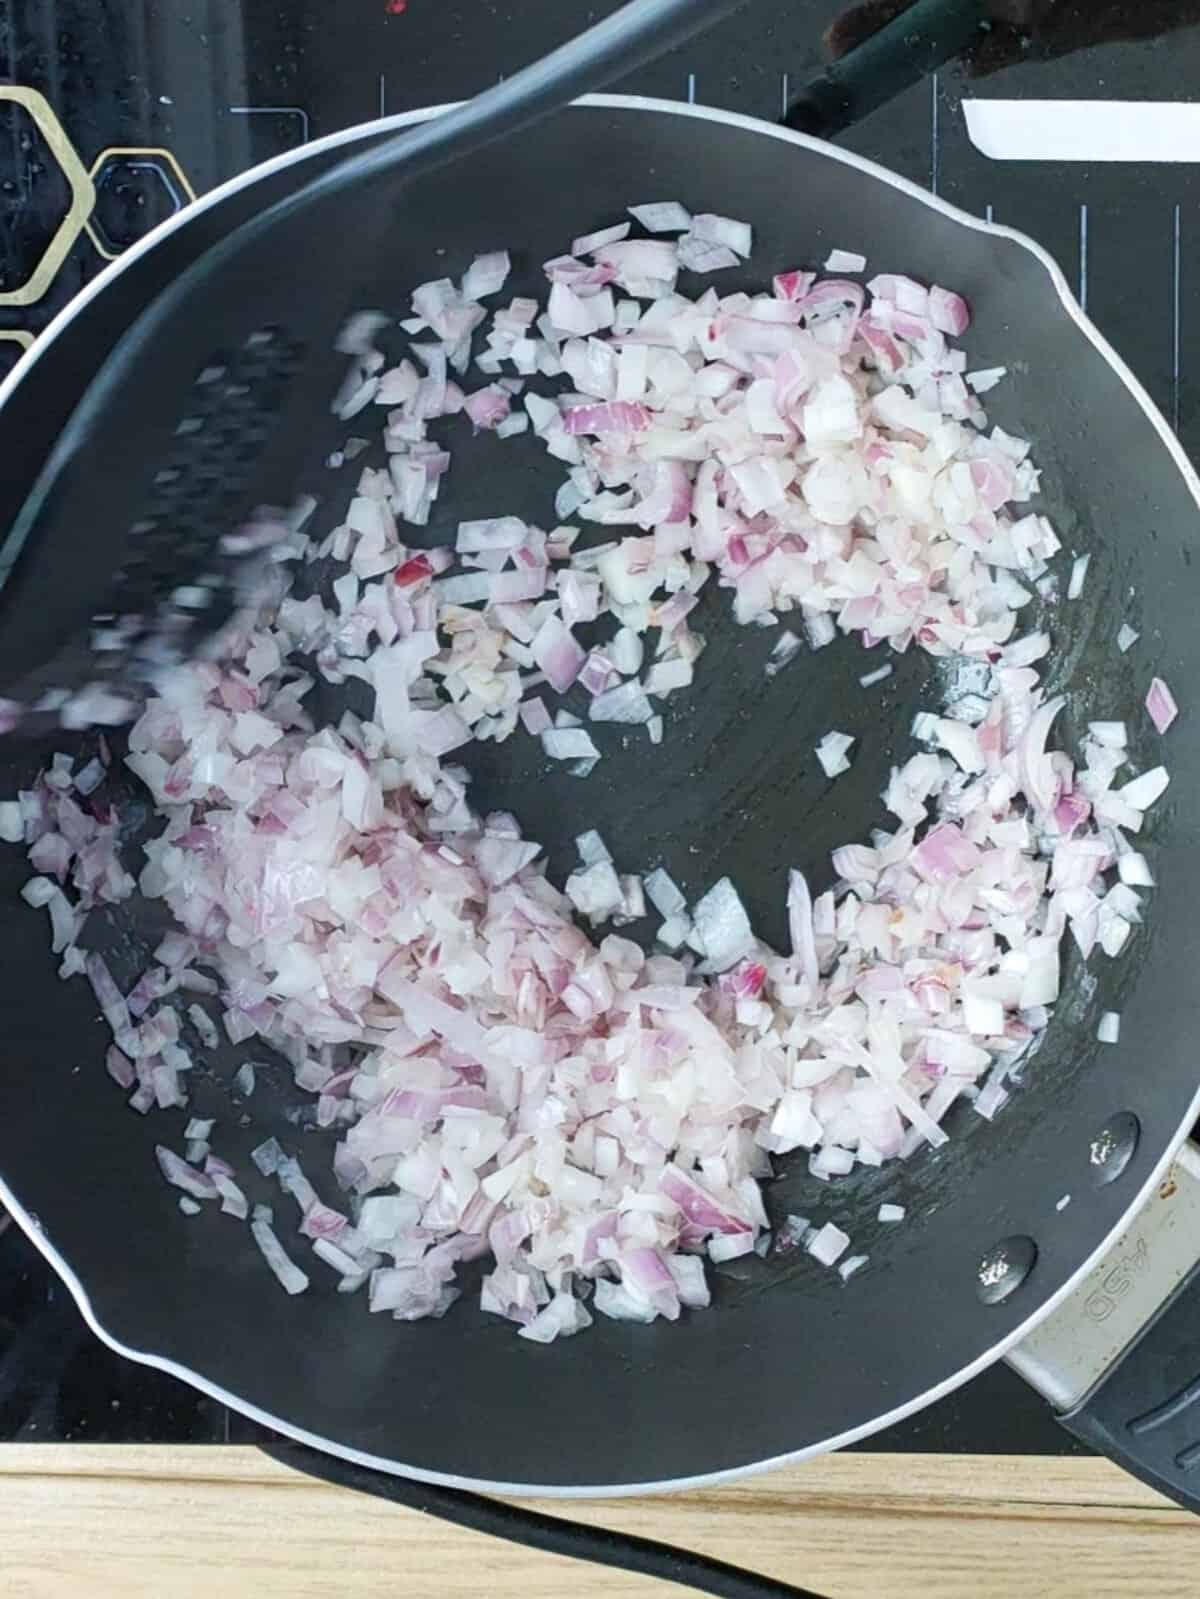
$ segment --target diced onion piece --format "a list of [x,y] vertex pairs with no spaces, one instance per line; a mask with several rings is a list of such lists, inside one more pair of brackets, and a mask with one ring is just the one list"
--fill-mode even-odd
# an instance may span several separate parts
[[574,760],[596,758],[600,753],[586,731],[581,728],[551,728],[541,734],[542,746],[547,756],[556,760]]
[[768,678],[774,677],[797,656],[802,646],[800,639],[786,628],[780,635],[772,649],[764,670]]
[[710,213],[702,213],[692,216],[690,231],[693,238],[728,248],[743,258],[748,257],[752,249],[752,230],[749,223]]
[[1165,792],[1170,780],[1166,768],[1160,765],[1124,784],[1117,792],[1124,803],[1140,811],[1145,811]]
[[1147,710],[1156,729],[1160,735],[1166,732],[1178,715],[1178,706],[1169,688],[1163,679],[1156,677],[1152,680],[1145,702]]
[[860,254],[839,249],[833,249],[829,254],[824,263],[825,270],[834,273],[855,272],[862,272],[866,266],[866,257]]
[[689,210],[677,201],[647,203],[629,207],[630,214],[649,232],[653,233],[686,231],[690,227],[692,219]]
[[850,1245],[850,1236],[832,1223],[826,1223],[812,1235],[805,1246],[808,1253],[825,1266],[834,1266]]
[[832,731],[825,735],[816,747],[817,758],[827,778],[834,778],[849,770],[851,764],[846,754],[855,741],[854,737],[837,731]]
[[589,719],[596,722],[611,722],[629,724],[642,724],[648,722],[653,714],[653,709],[645,691],[635,681],[626,681],[597,695],[591,702],[588,712]]
[[665,870],[659,866],[645,875],[643,881],[646,894],[660,915],[667,918],[677,915],[685,909],[687,902],[685,896]]
[[1145,856],[1134,851],[1129,851],[1118,856],[1117,865],[1120,881],[1133,887],[1155,887],[1155,880]]
[[860,686],[865,688],[874,686],[890,677],[895,668],[889,663],[861,676],[859,680]]
[[309,1285],[309,1278],[288,1256],[269,1223],[261,1219],[253,1219],[250,1224],[251,1234],[272,1272],[289,1295],[295,1295],[305,1291]]
[[[724,877],[708,891],[694,907],[693,921],[709,965],[713,971],[725,971],[753,948],[754,938],[746,911],[731,881]],[[657,908],[659,902],[652,896]]]

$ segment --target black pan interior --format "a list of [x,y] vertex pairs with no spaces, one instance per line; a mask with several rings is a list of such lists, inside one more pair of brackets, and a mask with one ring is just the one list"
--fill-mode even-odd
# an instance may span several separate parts
[[[1200,753],[1188,707],[1162,747],[1139,707],[1154,671],[1182,690],[1200,676],[1200,644],[1191,591],[1198,504],[1154,422],[1065,305],[1046,265],[1021,242],[971,227],[898,184],[757,125],[635,104],[571,108],[551,124],[421,185],[397,207],[393,246],[380,259],[370,299],[394,308],[407,285],[463,268],[476,251],[507,245],[517,265],[516,289],[536,289],[536,265],[636,202],[668,198],[753,221],[754,264],[719,285],[755,287],[784,267],[819,265],[832,246],[864,251],[871,270],[901,270],[959,288],[975,309],[967,347],[974,363],[1012,369],[988,409],[1005,428],[1031,433],[1044,474],[1045,504],[1068,548],[1094,552],[1084,598],[1054,612],[1056,686],[1068,692],[1067,741],[1092,717],[1129,715],[1140,765],[1168,761],[1173,786],[1148,820],[1143,842],[1160,878],[1149,917],[1119,962],[1068,960],[1066,994],[1015,1098],[991,1126],[967,1109],[950,1115],[948,1148],[826,1186],[789,1161],[768,1191],[771,1213],[838,1221],[870,1263],[847,1283],[807,1258],[781,1253],[716,1269],[716,1308],[672,1326],[599,1323],[585,1337],[534,1348],[465,1299],[440,1323],[396,1324],[338,1296],[314,1267],[314,1290],[287,1300],[236,1223],[215,1215],[182,1217],[154,1167],[153,1143],[181,1144],[184,1113],[133,1116],[101,1068],[105,1030],[83,981],[58,983],[40,916],[15,900],[27,870],[15,850],[0,857],[7,1068],[0,1074],[0,1174],[79,1278],[101,1326],[128,1349],[167,1359],[292,1428],[399,1465],[486,1482],[580,1488],[670,1481],[745,1466],[836,1438],[917,1399],[986,1355],[1061,1286],[1120,1219],[1186,1118],[1196,1090],[1193,910],[1200,898],[1196,803]],[[719,593],[706,594],[701,627],[710,640],[694,690],[668,700],[666,741],[652,753],[640,733],[604,738],[605,758],[585,783],[550,768],[524,736],[470,755],[478,807],[513,809],[561,875],[580,827],[598,826],[627,871],[662,863],[691,894],[731,874],[765,937],[781,940],[786,867],[797,864],[825,887],[829,849],[883,822],[879,794],[892,761],[905,757],[913,711],[936,706],[941,684],[927,658],[908,655],[883,687],[862,691],[857,677],[878,662],[847,640],[764,680],[773,634],[735,628]],[[4,408],[6,456],[41,460],[72,388],[129,319],[129,308],[242,209],[306,170],[303,161],[194,217],[96,297],[46,350]],[[512,512],[546,523],[557,472],[528,440],[475,439],[452,425],[453,469],[431,538],[469,516]],[[217,1148],[238,1162],[271,1131],[320,1173],[319,1135],[300,1131],[282,1067],[243,1105],[231,1095],[232,1052],[195,1074],[193,1111],[221,1118]],[[979,1258],[1011,1236],[1035,1240],[1037,1265],[1011,1299],[985,1306],[976,1291]],[[1096,1187],[1088,1153],[1097,1130],[1118,1110],[1138,1117],[1142,1139],[1122,1178]],[[158,929],[136,906],[115,912],[101,936],[119,977],[132,982]],[[831,786],[821,776],[812,747],[833,726],[858,738],[852,772]],[[0,790],[10,793],[36,764],[30,749],[7,755]],[[1106,1008],[1124,1013],[1119,1046],[1097,1046],[1095,1024]],[[902,1226],[879,1227],[874,1214],[883,1199],[909,1208]],[[1143,633],[1127,657],[1113,642],[1123,618]],[[328,270],[337,253],[325,243],[297,271]],[[333,514],[352,483],[323,478]],[[20,491],[19,470],[0,486],[0,513]],[[161,401],[131,396],[130,426]],[[145,819],[132,793],[127,813],[131,838]]]

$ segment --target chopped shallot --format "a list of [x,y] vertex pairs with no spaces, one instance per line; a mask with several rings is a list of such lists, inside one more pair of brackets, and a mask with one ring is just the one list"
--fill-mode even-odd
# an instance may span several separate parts
[[850,769],[850,762],[847,756],[848,749],[855,741],[853,737],[837,731],[832,731],[825,735],[816,748],[818,759],[827,778],[834,778]]
[[1161,678],[1155,677],[1152,681],[1145,701],[1147,710],[1157,731],[1162,735],[1166,732],[1178,715],[1178,706],[1168,686]]
[[839,249],[833,249],[823,264],[826,271],[837,273],[846,272],[862,272],[866,266],[866,257],[860,254]]
[[832,1266],[839,1260],[850,1244],[850,1237],[832,1223],[825,1223],[809,1240],[805,1246],[808,1252],[823,1265]]
[[801,640],[789,630],[785,629],[774,645],[764,670],[768,678],[775,676],[796,657],[801,648]]
[[1099,1042],[1106,1044],[1115,1044],[1119,1041],[1120,1029],[1120,1016],[1118,1012],[1108,1011],[1103,1014],[1097,1027],[1097,1038]]
[[[761,1183],[787,1157],[824,1183],[949,1140],[960,1101],[992,1118],[1059,996],[1064,940],[1116,956],[1143,920],[1153,873],[1129,841],[1170,780],[1162,766],[1133,777],[1125,724],[1093,721],[1074,756],[1056,742],[1063,705],[1038,680],[1051,636],[1021,626],[1022,607],[1056,581],[1057,533],[1030,505],[1040,482],[1027,442],[989,424],[980,400],[1006,369],[973,369],[951,344],[971,319],[960,295],[889,272],[863,282],[790,269],[756,295],[682,277],[734,268],[751,252],[750,224],[654,200],[579,236],[545,267],[546,294],[502,303],[511,260],[495,250],[413,291],[409,352],[389,366],[376,346],[385,318],[353,318],[340,340],[350,368],[334,409],[378,417],[386,466],[363,466],[341,523],[322,538],[295,524],[274,599],[231,629],[226,657],[165,671],[129,736],[125,764],[158,815],[134,878],[125,868],[107,744],[91,760],[58,754],[30,788],[0,802],[0,837],[29,851],[24,902],[45,912],[63,978],[84,975],[113,1037],[105,1068],[139,1113],[186,1104],[199,1055],[227,1041],[270,1056],[304,1099],[296,1120],[334,1135],[332,1168],[306,1170],[271,1137],[251,1151],[248,1182],[279,1181],[295,1237],[376,1313],[406,1319],[446,1315],[459,1293],[458,1266],[485,1259],[479,1303],[536,1343],[576,1334],[597,1314],[642,1323],[708,1305],[707,1263],[753,1258],[770,1240]],[[765,674],[847,632],[887,657],[859,682],[878,684],[909,649],[933,656],[946,675],[945,703],[924,707],[883,791],[889,824],[787,874],[788,952],[768,948],[727,876],[690,904],[666,870],[629,858],[631,840],[579,831],[579,866],[562,881],[508,812],[480,810],[459,752],[525,731],[572,775],[587,776],[609,743],[664,739],[657,699],[703,693],[706,604],[723,589],[736,622],[779,630]],[[562,473],[542,527],[498,507],[436,548],[426,536],[457,432],[515,436],[505,447],[548,453]],[[188,1211],[214,1200],[250,1234],[288,1294],[309,1283],[219,1150],[223,1120],[192,1116],[183,1158],[160,1144],[158,1164]],[[83,934],[89,915],[138,893],[175,919],[142,972],[121,983]],[[850,1277],[866,1263],[841,1229],[792,1217],[776,1238]],[[831,731],[816,752],[827,777],[847,771],[853,736]],[[1161,732],[1177,712],[1166,684],[1155,678],[1146,708]],[[622,934],[650,904],[657,916],[651,954]],[[257,1068],[243,1059],[232,1076],[239,1116]],[[808,671],[783,677],[771,694],[813,694]],[[834,250],[827,271],[861,273],[863,257]],[[1115,1041],[1120,1018],[1107,1012],[1097,1036]],[[335,457],[368,459],[358,438]],[[1080,592],[1086,553],[1066,587]]]

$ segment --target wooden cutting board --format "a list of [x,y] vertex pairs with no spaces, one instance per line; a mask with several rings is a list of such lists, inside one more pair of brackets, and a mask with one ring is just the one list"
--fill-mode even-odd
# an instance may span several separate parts
[[[0,1595],[7,1599],[325,1599],[382,1599],[389,1593],[415,1599],[652,1599],[684,1590],[485,1539],[420,1515],[314,1483],[248,1448],[209,1446],[93,1446],[17,1444],[0,1446]],[[1200,1521],[1099,1458],[842,1454],[724,1487],[673,1496],[541,1505],[547,1510],[687,1545],[842,1599],[1187,1599],[1200,1595]]]

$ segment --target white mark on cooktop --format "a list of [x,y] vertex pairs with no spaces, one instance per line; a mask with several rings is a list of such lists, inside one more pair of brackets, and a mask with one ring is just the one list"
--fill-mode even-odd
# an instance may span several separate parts
[[990,225],[994,220],[994,213],[992,204],[988,203],[985,208],[985,219]]
[[694,104],[696,99],[696,76],[694,72],[689,72],[687,76],[687,100],[689,104]]
[[781,116],[786,118],[789,109],[790,89],[789,74],[785,71],[781,73]]
[[1088,207],[1085,202],[1079,206],[1079,280],[1078,298],[1081,307],[1086,313],[1088,300]]
[[381,118],[386,115],[386,88],[385,75],[380,72],[378,83],[378,113]]
[[1087,162],[1200,162],[1200,103],[1170,101],[965,99],[962,103],[968,134],[974,146],[986,157],[997,160]]

